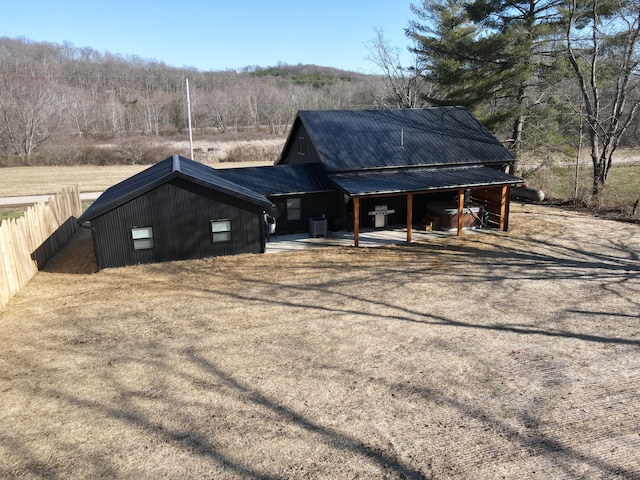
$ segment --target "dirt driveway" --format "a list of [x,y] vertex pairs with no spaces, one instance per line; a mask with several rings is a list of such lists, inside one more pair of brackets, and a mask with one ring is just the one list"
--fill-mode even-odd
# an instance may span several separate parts
[[459,238],[436,238],[426,243],[361,249],[335,247],[270,255],[251,255],[105,270],[93,275],[89,236],[84,230],[0,312],[0,478],[285,478],[640,479],[640,227],[545,207],[513,205],[510,233],[474,234]]

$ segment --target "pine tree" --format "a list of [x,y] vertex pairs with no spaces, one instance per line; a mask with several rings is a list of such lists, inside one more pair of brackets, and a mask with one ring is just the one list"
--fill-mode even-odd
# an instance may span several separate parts
[[554,66],[558,59],[557,39],[560,28],[557,0],[530,0],[526,1],[476,0],[470,3],[463,0],[424,0],[421,6],[413,6],[413,11],[424,23],[417,21],[410,23],[409,35],[420,44],[416,51],[430,66],[428,76],[443,88],[429,100],[436,104],[457,104],[465,106],[481,119],[485,125],[496,133],[504,129],[509,131],[509,148],[516,155],[520,152],[528,116],[535,113],[547,99],[550,85],[558,80]]

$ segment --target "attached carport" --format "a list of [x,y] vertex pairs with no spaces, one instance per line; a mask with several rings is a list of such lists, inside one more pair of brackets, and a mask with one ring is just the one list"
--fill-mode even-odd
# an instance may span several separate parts
[[509,187],[522,183],[522,179],[505,173],[498,169],[479,165],[449,167],[419,167],[384,169],[335,173],[329,175],[330,180],[347,195],[353,199],[354,229],[354,246],[359,247],[360,215],[360,199],[365,198],[376,198],[406,196],[406,213],[407,241],[412,242],[413,208],[414,195],[453,192],[457,193],[458,222],[456,235],[461,236],[463,229],[463,212],[465,208],[465,193],[470,190],[470,197],[474,203],[481,205],[488,214],[490,226],[504,231],[508,230]]

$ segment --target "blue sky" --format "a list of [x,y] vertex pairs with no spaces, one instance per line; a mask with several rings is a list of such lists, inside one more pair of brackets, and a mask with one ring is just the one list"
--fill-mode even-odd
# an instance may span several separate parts
[[237,69],[252,65],[273,66],[281,62],[289,64],[314,64],[367,73],[379,73],[374,63],[365,59],[369,54],[366,44],[376,37],[375,28],[382,28],[389,44],[405,49],[408,43],[403,31],[413,17],[410,8],[411,0],[213,0],[207,1],[123,0],[56,0],[37,1],[31,0],[0,0],[0,36],[61,44],[66,41],[77,47],[90,47],[100,52],[138,56],[147,60],[154,59],[176,67],[194,67],[201,71]]

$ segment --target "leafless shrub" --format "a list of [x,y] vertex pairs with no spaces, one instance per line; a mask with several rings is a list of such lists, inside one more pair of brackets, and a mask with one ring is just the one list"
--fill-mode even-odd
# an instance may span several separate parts
[[172,153],[167,153],[165,149],[159,144],[143,138],[128,138],[123,140],[113,153],[114,163],[126,165],[143,165],[156,163]]
[[31,164],[35,166],[62,166],[75,165],[80,163],[79,158],[84,147],[84,143],[81,139],[77,144],[74,142],[53,141],[42,145],[40,149],[31,156]]
[[272,163],[276,161],[280,152],[280,148],[276,145],[246,144],[241,144],[230,149],[224,157],[220,159],[220,162],[272,162]]

